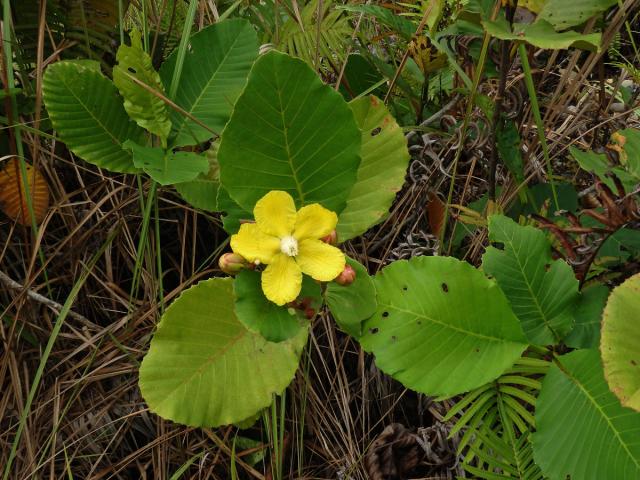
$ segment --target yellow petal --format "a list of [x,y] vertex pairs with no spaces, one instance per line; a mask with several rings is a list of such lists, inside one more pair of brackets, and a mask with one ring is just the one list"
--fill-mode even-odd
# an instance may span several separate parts
[[344,269],[346,261],[343,253],[337,248],[315,239],[307,239],[299,242],[298,254],[295,258],[302,272],[319,281],[330,281],[337,277]]
[[231,247],[234,253],[239,254],[253,264],[257,260],[264,264],[270,263],[274,255],[280,251],[280,240],[273,236],[267,235],[261,231],[257,224],[251,223],[241,225],[239,232],[231,237]]
[[302,278],[302,274],[300,268],[296,263],[293,257],[281,253],[274,256],[271,262],[262,274],[262,288],[265,295],[269,300],[281,306],[296,299],[301,290]]
[[309,238],[319,239],[328,235],[334,230],[337,224],[338,220],[337,214],[325,208],[319,204],[315,203],[306,206],[300,209],[297,214],[294,232],[294,236],[299,240],[303,240]]
[[287,192],[281,191],[271,191],[261,198],[256,204],[254,208],[254,217],[258,225],[263,232],[267,234],[279,237],[291,235],[295,224],[296,214],[295,204],[293,199]]

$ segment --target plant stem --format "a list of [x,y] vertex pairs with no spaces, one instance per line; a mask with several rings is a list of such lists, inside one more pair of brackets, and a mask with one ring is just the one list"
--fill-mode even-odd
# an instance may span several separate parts
[[[495,99],[495,103],[491,127],[490,138],[489,144],[491,148],[489,180],[489,198],[492,202],[496,200],[496,177],[498,157],[497,132],[501,121],[507,77],[510,64],[509,59],[509,52],[511,44],[510,40],[501,40],[500,75],[497,95]],[[517,0],[513,6],[508,2],[506,8],[506,16],[511,31],[516,7],[517,7]]]
[[546,141],[544,126],[541,116],[534,83],[531,68],[529,63],[525,43],[519,44],[519,53],[523,69],[525,81],[531,104],[532,113],[537,127],[538,138],[542,148],[546,164],[548,180],[549,180],[556,210],[560,209],[557,193],[554,180],[548,145]]

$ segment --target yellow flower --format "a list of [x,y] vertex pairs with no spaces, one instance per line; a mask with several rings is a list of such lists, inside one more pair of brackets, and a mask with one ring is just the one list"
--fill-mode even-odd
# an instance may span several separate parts
[[301,290],[302,272],[319,281],[331,281],[341,273],[345,266],[345,255],[337,248],[319,240],[330,234],[335,228],[338,220],[336,214],[316,203],[305,206],[296,212],[293,198],[285,191],[271,191],[257,202],[254,209],[255,222],[241,225],[239,232],[231,237],[231,249],[252,263],[267,265],[261,277],[263,291],[268,299],[279,305],[283,305],[296,299]]

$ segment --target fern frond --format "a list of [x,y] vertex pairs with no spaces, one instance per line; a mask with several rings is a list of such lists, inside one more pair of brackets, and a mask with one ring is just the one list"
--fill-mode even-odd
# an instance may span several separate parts
[[[324,1],[321,5],[319,0],[312,0],[301,10],[299,19],[293,16],[289,17],[280,30],[280,35],[278,47],[290,55],[300,58],[317,69],[316,61],[323,60],[336,64],[345,61],[346,46],[350,40],[352,33],[352,28],[349,22],[349,18],[343,10],[335,10],[333,0]],[[318,25],[318,17],[322,18]]]
[[538,480],[543,478],[540,470],[534,462],[529,435],[535,428],[535,420],[532,414],[541,385],[541,378],[546,372],[550,364],[542,359],[531,357],[522,357],[507,372],[493,382],[468,393],[447,413],[445,419],[458,418],[451,430],[451,435],[461,431],[462,436],[458,446],[458,453],[464,453],[463,468],[475,477],[490,480],[496,479],[515,478],[523,480]]

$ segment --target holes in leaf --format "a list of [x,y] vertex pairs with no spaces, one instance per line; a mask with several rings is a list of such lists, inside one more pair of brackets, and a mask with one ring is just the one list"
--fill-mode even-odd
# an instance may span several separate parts
[[499,250],[504,251],[505,246],[503,242],[491,242],[491,245],[495,248]]
[[385,311],[382,313],[382,317],[385,318],[389,316],[389,312],[387,311]]
[[379,332],[379,328],[375,327],[372,328],[370,328],[369,331],[371,334],[377,334]]
[[136,69],[132,68],[134,67],[129,66],[127,69],[130,73],[135,74],[137,73]]
[[550,272],[549,271],[551,267],[551,264],[548,263],[544,265],[544,268],[546,272]]
[[407,291],[408,290],[408,286],[404,285],[406,286],[403,286],[403,291]]
[[381,127],[377,127],[371,131],[371,135],[372,137],[378,135],[381,131],[382,130]]
[[392,337],[391,335],[391,341],[393,342],[397,341],[397,336],[393,335]]
[[421,320],[417,320],[416,324],[419,326],[423,325],[422,324],[422,321]]
[[447,293],[449,292],[449,288],[447,284],[446,283],[442,283],[441,287],[443,291],[443,292]]

